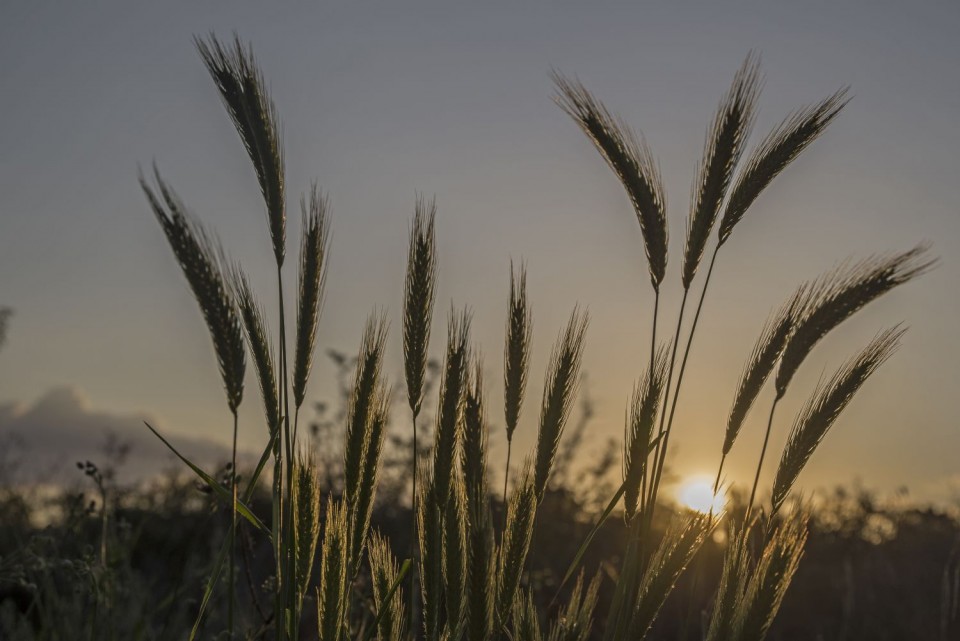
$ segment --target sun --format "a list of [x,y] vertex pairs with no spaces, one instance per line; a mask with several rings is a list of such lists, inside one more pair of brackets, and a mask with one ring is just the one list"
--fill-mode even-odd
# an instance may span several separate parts
[[726,495],[722,488],[714,495],[712,480],[706,477],[691,477],[684,481],[679,487],[676,494],[678,500],[686,507],[705,514],[711,512],[717,514],[724,509],[726,502]]

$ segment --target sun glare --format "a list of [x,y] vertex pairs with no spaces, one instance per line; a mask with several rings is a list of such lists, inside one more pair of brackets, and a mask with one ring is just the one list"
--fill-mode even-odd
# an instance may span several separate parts
[[708,513],[712,510],[714,514],[721,512],[725,508],[726,498],[723,488],[715,495],[713,489],[713,483],[708,478],[698,477],[686,480],[679,488],[677,492],[677,498],[684,506],[702,513]]

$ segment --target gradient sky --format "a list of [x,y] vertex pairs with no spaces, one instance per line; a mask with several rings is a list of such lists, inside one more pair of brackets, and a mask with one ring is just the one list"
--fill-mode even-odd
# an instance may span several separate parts
[[[713,474],[736,379],[765,317],[795,286],[845,258],[933,240],[939,269],[866,309],[816,348],[784,403],[772,442],[777,451],[798,408],[816,383],[881,329],[902,320],[912,327],[900,352],[873,378],[837,424],[799,482],[807,490],[857,480],[885,492],[905,483],[917,497],[941,496],[960,479],[958,414],[960,237],[960,82],[960,4],[868,2],[855,3],[663,3],[625,8],[573,5],[516,8],[507,4],[299,7],[281,12],[262,3],[4,3],[0,15],[0,304],[16,308],[7,345],[0,356],[0,402],[29,405],[56,387],[73,386],[98,410],[128,417],[149,414],[167,431],[228,440],[228,415],[203,322],[136,183],[137,167],[155,161],[189,206],[220,234],[231,255],[246,264],[268,305],[273,304],[269,245],[259,193],[246,155],[192,46],[193,34],[238,32],[255,46],[283,121],[290,205],[316,179],[331,198],[333,246],[319,346],[354,351],[367,313],[381,304],[392,318],[388,372],[400,384],[400,309],[407,230],[417,191],[437,196],[441,270],[433,354],[440,357],[445,314],[451,303],[472,307],[476,341],[487,357],[488,397],[499,398],[509,259],[526,259],[536,323],[530,392],[517,440],[519,451],[531,447],[548,349],[576,302],[592,314],[584,368],[597,413],[584,454],[595,453],[602,440],[621,436],[624,405],[646,361],[652,303],[638,225],[620,185],[573,123],[551,101],[550,68],[573,74],[647,137],[666,178],[672,237],[665,319],[675,319],[684,224],[693,174],[716,103],[750,48],[761,52],[766,78],[755,140],[793,109],[850,83],[855,98],[831,129],[762,196],[721,254],[681,400],[671,465],[680,475]],[[752,416],[729,464],[730,480],[746,483],[761,442],[761,411]],[[253,450],[263,442],[259,402],[250,372],[240,442]],[[320,359],[309,395],[328,396],[333,371]],[[504,441],[498,429],[491,440],[493,462],[503,462]],[[290,207],[291,256],[300,213]],[[501,426],[499,402],[489,412]]]

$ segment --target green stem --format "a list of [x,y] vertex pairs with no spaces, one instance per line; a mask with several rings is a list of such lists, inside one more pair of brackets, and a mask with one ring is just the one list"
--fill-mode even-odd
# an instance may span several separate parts
[[502,508],[503,512],[503,518],[502,520],[503,524],[502,529],[506,528],[506,510],[508,495],[508,483],[510,470],[510,466],[512,447],[512,439],[508,437],[508,447],[506,461]]
[[419,541],[418,530],[418,493],[417,478],[418,456],[417,421],[418,412],[412,409],[413,440],[412,463],[412,491],[411,504],[412,508],[411,539],[411,548],[410,557],[412,561],[410,572],[410,629],[411,637],[414,641],[418,638],[417,627],[417,605],[419,601],[417,592],[418,556],[418,545]]
[[[646,532],[649,535],[656,503],[663,463],[665,459],[666,449],[668,439],[665,433],[665,424],[666,414],[665,409],[661,413],[656,450],[654,456],[654,467],[652,471],[650,482],[650,493],[647,501]],[[671,354],[663,400],[665,405],[670,396],[672,380],[681,328],[689,290],[685,288],[680,308]]]
[[744,523],[747,523],[751,514],[759,481],[760,474],[768,445],[775,409],[781,397],[777,396],[772,403],[766,429],[763,443],[753,484],[744,519]]
[[279,611],[275,613],[278,628],[282,629],[278,636],[282,641],[291,631],[287,629],[288,621],[285,611],[294,601],[293,597],[295,569],[295,545],[293,524],[292,501],[292,450],[289,409],[288,368],[282,274],[282,265],[278,260],[277,269],[279,327],[279,344],[281,379],[281,393],[283,404],[283,444],[281,457],[286,459],[285,473],[286,487],[285,493],[281,480],[280,497],[286,497],[281,510],[281,518],[284,541],[279,547],[280,552],[285,558],[284,576],[278,576]]
[[[665,431],[663,431],[663,418],[666,414],[661,414],[661,432],[663,432],[663,446],[660,451],[658,464],[652,490],[654,499],[658,490],[666,455],[667,448],[686,367],[705,298],[711,279],[720,245],[717,245],[713,251],[688,338],[681,363],[673,396],[671,403],[671,407]],[[680,333],[683,310],[689,290],[685,289],[680,317],[678,323],[670,369],[671,373],[668,377],[668,393],[670,376],[672,376],[673,365]]]
[[233,434],[231,464],[231,483],[232,495],[230,541],[231,552],[228,581],[229,585],[228,618],[228,639],[234,640],[235,580],[236,552],[237,506],[237,448],[238,414],[236,409],[233,409]]

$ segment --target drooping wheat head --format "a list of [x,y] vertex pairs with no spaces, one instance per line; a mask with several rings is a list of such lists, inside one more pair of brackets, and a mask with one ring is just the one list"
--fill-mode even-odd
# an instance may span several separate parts
[[154,176],[162,201],[141,173],[139,178],[141,187],[163,231],[199,306],[211,336],[230,411],[235,414],[242,400],[245,369],[245,356],[242,325],[238,316],[232,294],[224,275],[225,258],[217,242],[186,209],[179,198],[165,182],[155,167]]
[[627,124],[613,114],[576,79],[570,79],[554,71],[552,76],[558,92],[554,100],[582,129],[623,184],[633,206],[642,232],[652,286],[657,291],[665,275],[667,259],[668,231],[666,217],[666,199],[659,168],[642,136],[638,136]]
[[793,376],[806,357],[823,336],[866,305],[887,293],[897,286],[907,282],[929,270],[936,262],[926,257],[929,245],[921,244],[909,250],[895,254],[872,256],[851,265],[842,265],[824,275],[810,286],[811,302],[797,323],[784,349],[776,377],[776,386],[778,398],[783,396]]

